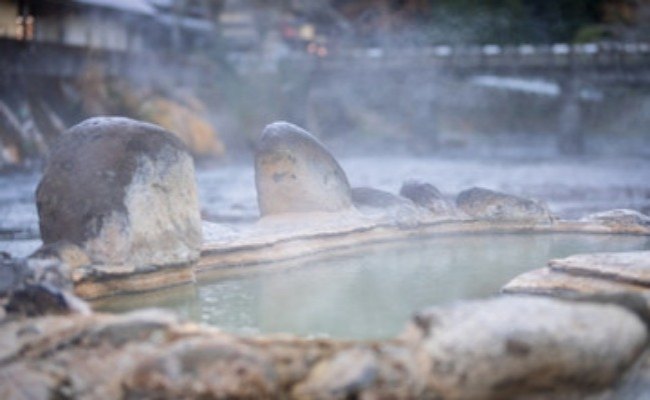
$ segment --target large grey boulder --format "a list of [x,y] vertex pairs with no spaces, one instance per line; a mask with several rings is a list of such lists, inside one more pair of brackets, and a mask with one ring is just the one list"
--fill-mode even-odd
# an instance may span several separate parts
[[201,224],[193,161],[182,143],[172,134],[155,125],[118,117],[104,117],[86,120],[70,129],[53,145],[44,174],[38,186],[36,194],[41,236],[45,244],[66,241],[73,243],[85,251],[93,264],[127,264],[139,266],[179,265],[198,260],[201,246]]
[[424,354],[423,360],[430,368],[430,385],[436,388],[444,399],[496,399],[517,398],[522,395],[542,394],[549,398],[562,398],[561,393],[587,393],[604,388],[614,383],[642,352],[647,338],[646,328],[638,317],[625,309],[614,305],[574,302],[527,296],[508,296],[429,309],[418,313],[403,336],[405,340],[413,342]]
[[352,207],[350,188],[346,175],[338,163],[319,141],[306,131],[295,125],[285,122],[276,122],[267,126],[260,137],[255,156],[255,176],[259,207],[262,216],[287,213],[324,211],[331,212],[345,210]]
[[459,194],[456,200],[456,204],[459,209],[470,216],[478,219],[496,221],[523,221],[539,223],[545,223],[553,221],[553,217],[546,206],[535,201],[508,194],[498,192],[487,189],[475,187],[464,191]]

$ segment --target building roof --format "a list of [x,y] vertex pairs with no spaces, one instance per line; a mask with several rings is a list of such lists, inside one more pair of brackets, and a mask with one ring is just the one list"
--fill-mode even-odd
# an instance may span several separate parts
[[73,0],[73,2],[85,5],[101,7],[125,12],[149,15],[155,15],[155,8],[146,0]]

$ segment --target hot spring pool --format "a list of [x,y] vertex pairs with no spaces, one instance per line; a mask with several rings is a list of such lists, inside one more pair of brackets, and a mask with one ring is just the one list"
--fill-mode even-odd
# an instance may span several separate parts
[[94,304],[97,310],[119,312],[145,307],[160,307],[173,310],[186,318],[217,326],[227,331],[243,334],[266,333],[288,333],[309,336],[327,336],[343,338],[385,338],[399,334],[414,311],[424,307],[458,300],[487,296],[497,293],[502,286],[520,273],[544,266],[549,259],[588,252],[650,250],[650,237],[612,235],[539,234],[502,234],[438,237],[406,243],[393,243],[364,248],[362,255],[333,255],[324,259],[259,266],[237,277],[217,280],[199,274],[199,283],[145,294],[107,298]]

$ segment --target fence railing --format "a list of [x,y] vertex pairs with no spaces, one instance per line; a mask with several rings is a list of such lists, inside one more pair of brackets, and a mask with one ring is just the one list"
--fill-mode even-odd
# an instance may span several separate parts
[[[322,69],[398,69],[437,68],[460,73],[487,72],[499,70],[508,71],[534,71],[539,73],[558,71],[627,71],[634,73],[650,74],[650,43],[630,43],[604,42],[603,43],[538,45],[517,45],[449,46],[445,45],[410,48],[352,48],[332,49],[327,56],[322,57],[295,50],[281,55],[250,52],[228,54],[233,67],[243,73],[254,72],[275,71],[280,63],[290,63],[296,66],[315,67]],[[34,42],[24,42],[8,39],[0,39],[0,77],[18,74],[68,77],[81,75],[89,66],[99,67],[106,75],[125,76],[142,81],[152,81],[172,78],[178,82],[198,83],[215,69],[215,64],[198,57],[171,55],[155,51],[134,53],[96,49],[52,43]]]
[[[323,69],[377,68],[439,68],[452,69],[459,72],[476,70],[505,69],[517,70],[528,69],[542,70],[575,69],[595,70],[628,68],[633,69],[646,68],[650,70],[650,43],[630,43],[604,42],[602,43],[538,45],[523,44],[515,45],[450,46],[446,45],[411,48],[349,48],[332,50],[324,57],[294,51],[286,55],[282,60],[296,63],[305,62],[315,63]],[[264,68],[278,61],[278,57],[267,57],[249,52],[230,56],[233,63],[247,70]]]

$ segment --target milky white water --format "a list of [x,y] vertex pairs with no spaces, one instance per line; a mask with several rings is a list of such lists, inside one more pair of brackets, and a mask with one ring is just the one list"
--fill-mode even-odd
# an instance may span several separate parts
[[204,278],[197,284],[145,294],[110,298],[96,304],[99,309],[118,312],[141,307],[155,306],[169,308],[190,319],[217,326],[228,331],[240,333],[288,333],[312,336],[327,336],[347,338],[374,338],[389,337],[399,333],[413,312],[424,307],[458,300],[494,295],[506,283],[520,273],[544,266],[549,259],[584,252],[650,250],[650,237],[631,236],[558,234],[514,234],[486,235],[475,235],[439,237],[407,243],[384,244],[364,249],[357,255],[332,255],[328,259],[295,261],[290,263],[266,265],[240,277],[214,281]]

